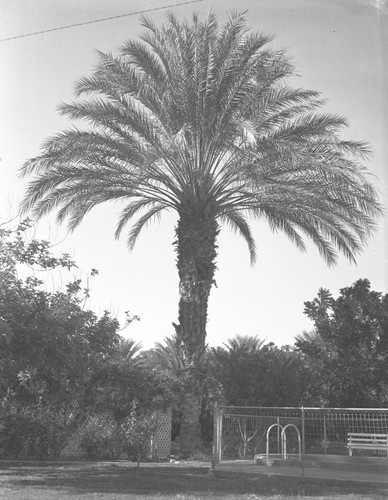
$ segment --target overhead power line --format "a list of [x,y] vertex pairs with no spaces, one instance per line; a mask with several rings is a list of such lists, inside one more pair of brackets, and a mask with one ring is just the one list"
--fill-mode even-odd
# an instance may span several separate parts
[[196,3],[204,1],[205,0],[190,0],[185,2],[172,4],[165,6],[157,7],[149,9],[132,12],[128,13],[99,19],[80,23],[77,23],[69,25],[33,32],[0,39],[0,42],[4,42],[7,41],[21,38],[34,36],[45,33],[68,29],[81,26],[102,22],[125,17],[132,16],[165,9],[175,7]]

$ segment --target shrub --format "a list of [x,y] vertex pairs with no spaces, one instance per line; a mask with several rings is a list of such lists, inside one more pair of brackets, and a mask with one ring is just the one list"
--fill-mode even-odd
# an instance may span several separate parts
[[96,416],[88,420],[80,435],[80,446],[88,459],[116,459],[121,457],[122,453],[122,432],[120,426],[111,421],[104,419],[102,420],[100,416]]
[[17,409],[16,405],[10,405],[2,404],[0,420],[0,456],[3,458],[13,457],[18,458],[23,452],[29,432],[29,423],[24,414]]
[[65,414],[60,409],[41,404],[29,406],[16,402],[11,402],[8,400],[2,402],[1,408],[0,425],[0,452],[2,457],[14,457],[18,458],[22,454],[39,458],[44,459],[50,456],[54,458],[58,457],[67,435],[67,428]]
[[151,444],[152,436],[156,429],[157,423],[157,417],[155,413],[140,411],[138,403],[135,399],[131,406],[131,411],[128,417],[122,422],[123,446],[123,450],[129,459],[136,461],[138,467],[141,460],[149,456],[151,452]]

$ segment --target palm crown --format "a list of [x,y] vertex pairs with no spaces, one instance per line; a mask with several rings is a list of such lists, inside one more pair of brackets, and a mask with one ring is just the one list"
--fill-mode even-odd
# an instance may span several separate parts
[[[236,14],[223,26],[218,26],[214,13],[201,22],[195,14],[191,23],[179,21],[170,13],[167,24],[160,28],[144,17],[145,32],[139,41],[127,41],[118,57],[100,53],[98,64],[91,76],[80,79],[76,86],[76,102],[60,106],[61,113],[72,119],[86,120],[90,126],[84,131],[74,128],[47,140],[41,155],[26,162],[22,173],[36,175],[27,188],[23,207],[39,217],[58,208],[58,222],[66,220],[72,230],[96,204],[117,200],[125,203],[116,230],[117,237],[135,216],[128,237],[129,248],[133,246],[143,227],[165,210],[175,210],[178,215],[175,242],[180,285],[179,324],[174,325],[189,367],[198,372],[205,346],[208,296],[214,279],[217,237],[221,223],[226,223],[246,240],[253,263],[255,259],[255,244],[250,227],[250,220],[265,218],[273,230],[282,230],[299,248],[305,249],[303,236],[311,238],[328,263],[334,264],[339,250],[353,261],[375,225],[373,220],[381,211],[374,188],[366,179],[362,161],[369,151],[365,143],[341,140],[339,133],[346,123],[341,116],[316,112],[324,104],[317,92],[287,87],[286,80],[293,75],[294,68],[284,53],[267,48],[272,36],[249,32],[244,15]],[[187,404],[187,415],[193,415],[198,399],[194,383],[186,392],[194,397]]]
[[127,201],[118,223],[117,236],[133,216],[142,213],[130,231],[128,243],[132,247],[145,224],[166,209],[175,209],[179,215],[193,214],[197,217],[216,218],[231,225],[246,239],[254,261],[255,247],[246,216],[249,212],[256,217],[265,217],[273,229],[282,229],[300,248],[304,248],[302,233],[312,238],[327,261],[334,263],[336,247],[353,259],[372,226],[371,217],[378,211],[373,188],[364,181],[363,170],[356,160],[368,153],[366,144],[340,140],[337,133],[346,121],[339,116],[315,113],[322,103],[317,92],[288,88],[283,81],[293,73],[293,68],[283,53],[264,48],[272,37],[248,33],[244,16],[235,16],[220,30],[212,13],[204,23],[194,16],[192,24],[180,24],[170,13],[168,26],[159,29],[146,19],[142,21],[148,31],[142,37],[144,43],[130,41],[124,44],[120,58],[103,53],[93,76],[80,79],[75,89],[77,97],[88,95],[88,99],[60,106],[61,112],[71,118],[88,120],[94,131],[69,130],[46,141],[42,155],[27,162],[23,173],[35,172],[39,175],[29,186],[24,208],[34,207],[35,215],[40,216],[59,206],[58,221],[67,220],[72,230],[94,205],[111,200]]

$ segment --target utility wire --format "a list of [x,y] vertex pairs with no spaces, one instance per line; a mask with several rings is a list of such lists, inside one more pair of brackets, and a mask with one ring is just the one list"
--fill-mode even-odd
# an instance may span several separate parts
[[16,39],[27,37],[35,36],[40,34],[72,28],[106,21],[145,13],[161,10],[168,8],[176,7],[189,4],[196,3],[204,1],[205,0],[191,0],[185,2],[172,4],[165,6],[148,9],[109,17],[90,21],[63,26],[25,34],[10,37],[2,39],[0,39],[0,42],[3,42]]

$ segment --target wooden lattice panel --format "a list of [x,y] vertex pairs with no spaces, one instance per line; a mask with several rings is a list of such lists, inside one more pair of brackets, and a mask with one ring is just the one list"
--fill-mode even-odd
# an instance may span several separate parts
[[169,456],[171,452],[171,439],[172,417],[172,413],[171,409],[164,411],[158,411],[158,426],[151,441],[151,458],[165,458]]

